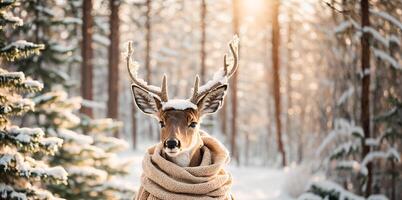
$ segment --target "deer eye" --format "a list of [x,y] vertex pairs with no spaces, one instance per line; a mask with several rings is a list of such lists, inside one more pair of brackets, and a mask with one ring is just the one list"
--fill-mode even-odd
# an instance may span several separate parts
[[189,127],[194,128],[197,126],[197,122],[191,122],[189,125]]
[[165,123],[162,121],[158,122],[160,123],[160,127],[163,128],[165,127]]

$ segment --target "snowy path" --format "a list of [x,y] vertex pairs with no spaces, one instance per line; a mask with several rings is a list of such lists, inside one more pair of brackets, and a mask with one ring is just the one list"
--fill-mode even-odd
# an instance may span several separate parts
[[[291,199],[286,197],[282,194],[281,190],[283,182],[286,176],[285,172],[283,170],[258,167],[241,167],[229,166],[228,169],[232,174],[234,183],[233,182],[232,192],[236,199],[241,200],[286,200]],[[138,188],[140,184],[141,166],[141,162],[143,153],[139,151],[133,152],[128,152],[121,155],[123,157],[129,157],[133,159],[133,163],[131,169],[131,174],[127,177],[127,181],[133,184],[134,187]]]
[[233,175],[234,183],[232,189],[232,191],[236,199],[245,200],[283,200],[285,199],[281,193],[282,184],[284,180],[285,174],[282,170],[265,168],[249,167],[240,167],[240,168],[232,166],[228,168]]

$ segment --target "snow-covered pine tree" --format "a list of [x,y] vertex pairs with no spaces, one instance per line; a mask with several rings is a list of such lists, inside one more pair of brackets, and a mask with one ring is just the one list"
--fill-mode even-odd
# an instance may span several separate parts
[[22,63],[30,63],[30,67],[20,69],[31,74],[44,82],[44,90],[32,100],[37,104],[37,108],[32,113],[38,126],[43,127],[48,135],[63,138],[65,142],[55,156],[47,159],[50,165],[62,165],[69,173],[68,185],[48,185],[49,190],[58,194],[62,197],[68,199],[131,199],[133,195],[133,187],[123,187],[128,184],[119,182],[119,175],[127,173],[128,161],[116,160],[116,153],[128,146],[124,141],[105,136],[108,132],[113,131],[120,127],[122,123],[107,119],[93,119],[77,114],[83,103],[81,97],[70,97],[65,90],[74,86],[74,81],[69,75],[69,67],[79,61],[78,55],[79,43],[75,38],[79,38],[76,25],[81,24],[76,8],[81,6],[82,1],[45,1],[23,1],[20,5],[28,10],[26,25],[20,29],[28,32],[32,40],[46,44],[42,54],[26,59]]
[[[368,140],[367,144],[372,146],[374,148],[379,149],[383,146],[387,147],[387,152],[379,151],[374,151],[372,154],[371,159],[387,157],[387,156],[391,159],[387,159],[385,163],[380,163],[380,164],[384,170],[377,172],[383,175],[380,177],[386,177],[390,180],[390,187],[386,189],[385,193],[389,194],[390,199],[397,199],[398,183],[401,179],[400,177],[401,171],[399,170],[401,165],[400,151],[400,147],[398,147],[402,140],[402,100],[395,97],[389,97],[389,103],[391,107],[388,111],[381,114],[374,119],[376,123],[379,123],[383,125],[383,131],[379,137]],[[375,182],[375,188],[379,188],[382,186]]]
[[[388,112],[389,108],[387,97],[392,96],[400,98],[402,94],[399,88],[402,80],[398,78],[401,74],[401,68],[398,60],[400,56],[401,21],[402,19],[398,9],[402,5],[399,1],[389,2],[370,2],[369,8],[370,20],[370,26],[361,26],[361,20],[360,5],[352,1],[345,1],[340,4],[334,3],[339,9],[332,7],[334,13],[332,17],[337,25],[333,30],[334,35],[329,36],[335,38],[332,48],[335,59],[330,62],[339,63],[337,68],[332,68],[335,82],[335,94],[341,94],[334,108],[334,118],[347,118],[351,121],[359,121],[361,117],[355,115],[360,108],[359,103],[361,98],[359,94],[361,78],[371,74],[371,97],[372,101],[370,113],[374,116],[380,116],[384,113],[397,113],[395,109],[397,104]],[[391,199],[399,199],[388,186],[401,184],[399,176],[389,176],[389,172],[395,173],[400,165],[400,157],[397,143],[385,138],[390,134],[387,123],[379,123],[383,120],[374,120],[370,128],[371,132],[370,137],[362,138],[357,135],[343,134],[328,142],[329,135],[321,146],[329,149],[325,155],[328,161],[325,166],[327,167],[328,178],[340,184],[339,189],[362,194],[369,186],[372,194],[384,194]],[[357,52],[361,49],[360,42],[363,33],[368,33],[369,37],[370,50],[372,54],[371,61],[372,66],[371,70],[362,70],[354,66],[359,66],[360,56]],[[342,192],[334,192],[333,187],[318,186],[321,184],[313,184],[310,190],[323,197],[326,193],[330,199],[339,197]],[[373,163],[372,184],[367,185],[367,163]],[[370,152],[363,157],[359,155],[362,149],[361,142],[368,146]],[[359,128],[352,123],[347,122],[350,128]],[[392,116],[397,121],[399,117]],[[338,125],[334,122],[335,130]],[[396,170],[391,170],[394,165]]]
[[[13,15],[10,10],[16,6],[17,1],[13,0],[2,0],[0,3],[0,55],[3,60],[13,61],[20,58],[27,57],[34,54],[38,54],[40,50],[44,49],[44,44],[36,44],[23,40],[19,40],[14,42],[8,43],[5,36],[11,32],[15,28],[24,24],[22,19]],[[4,29],[8,29],[7,31]]]
[[41,187],[40,181],[46,181],[50,184],[61,184],[66,182],[67,178],[67,173],[61,166],[53,167],[48,167],[44,162],[33,159],[33,154],[44,154],[53,155],[62,144],[63,140],[56,137],[46,137],[42,129],[21,127],[14,125],[10,119],[13,116],[20,116],[34,109],[35,105],[31,99],[23,97],[28,93],[34,93],[39,91],[44,87],[41,83],[25,77],[24,73],[20,72],[9,72],[3,68],[7,61],[12,61],[38,53],[44,46],[20,40],[10,43],[4,37],[11,29],[24,24],[21,19],[12,15],[9,11],[16,5],[16,1],[11,0],[3,1],[0,1],[0,36],[0,64],[3,66],[0,69],[0,161],[0,195],[1,199],[23,200],[26,199],[60,199],[47,190]]
[[0,92],[1,90],[0,100],[1,104],[0,109],[0,195],[2,199],[16,199],[20,200],[29,199],[59,199],[50,192],[40,187],[34,182],[45,181],[52,185],[66,183],[67,177],[67,172],[61,166],[53,167],[48,167],[44,162],[36,160],[31,156],[35,153],[53,155],[63,143],[62,139],[55,137],[46,137],[42,129],[38,128],[21,128],[11,123],[9,117],[16,115],[22,115],[26,112],[33,110],[35,105],[31,100],[20,95],[17,93],[34,92],[42,89],[42,84],[25,77],[22,72],[9,72],[0,68]]
[[19,70],[23,71],[28,75],[35,77],[39,77],[45,84],[45,88],[44,92],[49,91],[47,87],[52,85],[46,83],[57,83],[66,87],[72,87],[74,84],[67,73],[69,69],[66,66],[70,67],[70,65],[75,64],[81,60],[73,53],[79,48],[78,44],[78,40],[72,37],[77,37],[76,26],[80,24],[81,20],[73,16],[74,7],[77,3],[73,4],[76,1],[66,2],[33,0],[20,2],[21,6],[28,12],[24,17],[24,25],[23,25],[17,29],[16,34],[23,34],[28,36],[30,40],[44,45],[42,53],[22,60],[19,62],[20,66]]
[[[81,97],[69,98],[66,92],[59,90],[55,90],[36,97],[32,100],[38,105],[35,113],[42,126],[47,128],[47,132],[51,135],[57,136],[64,139],[64,143],[59,153],[49,160],[50,164],[55,165],[61,165],[65,167],[69,174],[68,185],[49,185],[49,189],[67,199],[131,199],[134,192],[132,187],[125,183],[119,182],[119,176],[127,173],[129,164],[127,160],[118,160],[115,153],[129,147],[124,141],[112,137],[108,137],[103,133],[112,131],[120,127],[121,123],[108,119],[98,119],[94,120],[84,116],[82,119],[74,113],[81,108]],[[88,135],[82,135],[83,131]]]
[[[400,162],[400,156],[397,150],[390,145],[385,148],[383,144],[387,138],[393,138],[398,135],[388,129],[381,137],[375,138],[365,138],[361,127],[355,125],[354,123],[344,119],[337,119],[334,124],[334,128],[323,141],[321,145],[317,150],[318,154],[324,155],[323,164],[327,171],[328,178],[340,183],[341,185],[331,181],[321,181],[313,182],[310,187],[307,195],[300,196],[300,199],[308,199],[310,194],[314,194],[317,198],[328,199],[332,200],[340,199],[359,200],[364,198],[353,194],[358,192],[361,187],[365,187],[365,181],[368,175],[367,164],[377,159],[381,159],[388,160],[392,162]],[[372,148],[370,153],[362,159],[358,158],[362,149],[362,140],[365,140],[364,143]],[[381,118],[383,119],[389,119],[390,116],[400,114],[396,107]],[[388,199],[380,194],[375,194],[369,197],[373,198]]]

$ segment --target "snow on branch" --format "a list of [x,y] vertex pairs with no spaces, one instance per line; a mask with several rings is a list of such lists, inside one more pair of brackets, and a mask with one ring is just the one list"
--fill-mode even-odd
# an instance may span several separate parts
[[42,50],[46,47],[42,44],[35,44],[31,42],[28,42],[24,40],[19,40],[7,45],[4,47],[0,49],[0,55],[5,57],[7,60],[12,61],[21,57],[27,57],[34,54],[39,54],[41,49]]
[[335,34],[343,33],[344,32],[349,28],[351,28],[360,29],[360,25],[355,21],[353,19],[349,19],[349,20],[342,21],[339,25],[335,27],[333,31],[334,31]]
[[339,106],[343,104],[349,97],[353,95],[354,91],[354,87],[348,87],[350,88],[343,92],[343,93],[339,98],[337,102],[338,107]]
[[81,125],[85,131],[87,131],[89,133],[101,132],[112,131],[116,130],[122,127],[122,122],[114,120],[111,118],[104,118],[100,119],[86,119],[82,120]]
[[[358,200],[365,200],[365,198],[363,197],[358,196],[346,190],[341,186],[331,181],[323,180],[324,181],[319,181],[313,182],[310,189],[313,193],[318,194],[324,194],[326,198],[325,199],[339,199]],[[324,200],[324,195],[322,197]]]
[[373,48],[373,52],[376,57],[385,61],[389,63],[394,68],[398,70],[402,70],[402,68],[398,61],[395,59],[390,55],[382,50],[375,48]]
[[13,14],[3,12],[1,17],[2,17],[0,25],[0,29],[1,28],[7,24],[9,24],[13,26],[14,27],[18,26],[22,26],[23,24],[23,20],[21,18],[11,15]]
[[6,128],[5,131],[0,131],[0,138],[3,142],[7,142],[16,145],[17,148],[32,152],[36,152],[40,151],[45,150],[46,153],[52,154],[57,151],[62,144],[63,140],[55,137],[43,138],[44,132],[39,128],[20,128],[16,126],[11,126],[13,127]]
[[374,39],[378,41],[386,47],[388,48],[389,47],[391,43],[400,44],[400,42],[399,38],[394,35],[393,35],[389,37],[385,37],[380,33],[372,27],[370,27],[366,26],[362,28],[363,32],[370,33],[373,37]]
[[50,167],[29,157],[25,158],[19,153],[14,150],[10,149],[3,149],[0,155],[0,165],[1,173],[7,173],[14,172],[17,176],[22,177],[38,177],[56,182],[56,183],[60,182],[65,183],[67,180],[67,172],[61,167]]
[[104,159],[110,156],[110,154],[105,152],[104,150],[100,148],[93,145],[88,144],[86,145],[81,145],[74,143],[68,143],[64,145],[63,146],[63,153],[68,154],[68,156],[71,156],[79,158],[88,158],[88,157],[93,159],[96,160]]
[[402,30],[402,22],[401,22],[395,17],[386,12],[373,10],[374,9],[370,9],[370,13],[376,16],[383,18],[383,19],[388,21],[393,24],[398,28],[401,30]]
[[37,81],[25,77],[24,73],[20,72],[9,72],[5,70],[1,69],[0,70],[0,88],[18,89],[30,92],[34,92],[39,91],[43,89],[43,84]]
[[360,148],[360,142],[358,141],[348,141],[350,142],[343,143],[335,148],[332,152],[331,150],[330,157],[329,155],[330,160],[336,159],[343,156],[358,152]]
[[62,22],[65,24],[78,24],[78,25],[82,24],[82,20],[81,18],[73,17],[65,17]]
[[397,162],[399,162],[401,161],[399,153],[395,148],[389,148],[386,152],[380,151],[373,151],[366,155],[361,163],[361,173],[365,175],[369,174],[368,173],[367,164],[371,162],[375,159],[393,159]]
[[328,136],[326,137],[318,148],[317,151],[317,155],[321,154],[322,151],[337,138],[341,136],[351,136],[359,138],[364,138],[364,136],[363,129],[360,127],[353,124],[355,123],[351,123],[344,119],[336,119],[334,123],[334,128],[333,130],[329,132]]
[[361,166],[360,163],[354,160],[340,160],[342,161],[337,161],[336,164],[336,168],[339,169],[344,169],[353,170],[355,172],[359,172],[361,170]]
[[94,145],[101,148],[107,152],[119,152],[125,150],[129,148],[129,144],[125,141],[114,137],[108,137],[100,135],[96,135],[98,136],[95,136],[95,140]]
[[[98,184],[103,182],[107,180],[107,172],[93,167],[87,166],[72,166],[67,169],[68,173],[69,173],[70,177],[75,178],[76,181],[86,181],[91,182],[87,184]],[[88,177],[84,179],[80,178],[76,178],[79,177],[81,176]]]
[[0,104],[0,115],[7,116],[16,115],[20,115],[29,111],[30,111],[34,110],[35,105],[34,102],[29,99],[26,99],[21,97],[17,95],[13,96],[4,96],[5,104],[4,102],[1,106]]
[[28,200],[28,199],[49,200],[64,200],[64,199],[53,196],[53,194],[46,190],[44,190],[28,184],[24,188],[20,188],[15,186],[8,185],[4,183],[0,183],[0,197],[7,199]]
[[93,141],[92,137],[77,133],[68,129],[65,129],[61,128],[56,130],[49,130],[56,133],[53,133],[53,134],[63,139],[67,142],[73,142],[81,145],[92,144],[93,142]]

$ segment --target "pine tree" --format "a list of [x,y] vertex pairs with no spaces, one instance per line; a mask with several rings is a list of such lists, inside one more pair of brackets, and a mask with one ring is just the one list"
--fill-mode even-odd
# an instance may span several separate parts
[[0,68],[0,92],[1,90],[0,101],[1,102],[0,111],[0,197],[7,199],[59,199],[50,192],[34,185],[41,180],[46,181],[51,185],[56,184],[66,183],[67,177],[67,172],[61,166],[53,167],[48,167],[45,163],[36,160],[31,156],[34,154],[44,154],[53,155],[64,142],[60,138],[54,137],[46,137],[42,129],[38,128],[21,128],[11,123],[8,117],[16,115],[22,115],[27,112],[33,110],[35,105],[31,100],[20,95],[17,93],[32,93],[41,90],[43,86],[39,83],[28,78],[21,72],[9,72]]
[[[61,137],[65,141],[56,155],[47,159],[49,165],[62,165],[69,173],[67,185],[48,185],[49,190],[67,199],[131,199],[133,194],[133,187],[124,187],[125,183],[121,183],[118,175],[127,174],[127,160],[117,160],[115,153],[122,150],[128,146],[124,141],[111,137],[107,137],[106,134],[117,130],[122,124],[111,119],[93,119],[88,116],[78,114],[78,110],[82,108],[83,103],[81,97],[70,97],[65,90],[74,86],[67,70],[69,66],[77,64],[81,59],[77,57],[79,46],[78,40],[71,39],[78,36],[75,30],[82,22],[77,12],[82,5],[73,0],[59,4],[55,1],[27,1],[22,4],[28,11],[28,16],[35,16],[35,18],[28,18],[29,22],[22,28],[31,27],[28,32],[33,40],[45,44],[44,53],[24,60],[25,63],[31,63],[30,68],[21,68],[44,82],[44,90],[32,99],[37,105],[35,112],[31,112],[31,117],[35,119],[36,125],[44,128],[49,136]],[[66,43],[64,38],[72,38]],[[56,10],[61,11],[56,14]]]
[[397,183],[400,178],[400,171],[397,166],[400,165],[401,160],[400,155],[397,144],[402,141],[402,100],[395,97],[389,97],[389,104],[391,105],[391,109],[387,111],[376,117],[375,116],[374,122],[379,123],[384,125],[384,131],[379,137],[375,139],[371,139],[370,142],[373,147],[379,148],[383,145],[386,145],[388,148],[386,152],[376,151],[375,157],[385,157],[386,154],[389,159],[385,160],[389,163],[384,165],[385,169],[382,173],[384,177],[391,179],[391,183],[390,200],[397,200]]
[[[335,45],[334,57],[344,70],[337,68],[331,71],[331,76],[335,75],[338,79],[334,85],[342,90],[334,93],[342,93],[335,106],[334,118],[345,118],[349,120],[339,119],[334,121],[334,128],[321,145],[326,161],[324,167],[329,179],[339,183],[337,191],[352,192],[367,196],[373,194],[386,196],[393,200],[398,198],[395,192],[399,181],[400,165],[400,147],[398,147],[400,135],[396,121],[401,120],[398,109],[398,103],[401,95],[400,82],[401,67],[397,61],[400,55],[400,15],[396,8],[401,6],[400,2],[374,2],[360,1],[362,4],[351,1],[343,1],[338,7],[328,4],[334,11],[333,19],[337,25],[333,30]],[[342,192],[335,192],[334,187],[327,187],[320,184],[310,187],[310,191],[317,194],[323,198],[327,196],[331,199],[337,199]],[[359,134],[353,134],[344,127],[358,130]],[[363,128],[354,125],[353,121],[360,121]],[[391,108],[387,99],[392,95]],[[334,136],[333,132],[344,132]],[[359,117],[355,115],[361,110]]]
[[[39,121],[41,126],[46,127],[48,133],[64,139],[64,143],[59,153],[49,160],[50,164],[55,165],[61,165],[65,167],[69,174],[68,185],[48,185],[49,189],[67,199],[128,199],[132,198],[133,192],[133,188],[124,183],[119,182],[118,175],[124,175],[128,173],[128,161],[124,160],[118,160],[115,153],[128,148],[128,145],[124,141],[111,137],[104,136],[103,133],[116,131],[122,124],[111,119],[99,119],[95,120],[85,116],[77,116],[76,114],[80,108],[82,99],[81,97],[69,98],[66,92],[60,90],[56,90],[37,96],[32,100],[36,103],[38,108],[35,112]],[[84,131],[87,135],[82,134]]]
[[[49,185],[66,183],[67,177],[67,172],[61,166],[53,167],[49,167],[41,161],[35,160],[32,156],[47,155],[53,155],[63,143],[62,139],[55,137],[45,137],[45,134],[41,128],[30,128],[15,126],[9,118],[13,116],[21,116],[28,112],[33,111],[35,107],[34,103],[31,99],[23,97],[29,93],[34,93],[42,90],[43,84],[26,77],[23,72],[9,72],[0,68],[0,154],[0,195],[1,199],[59,199],[50,192],[40,187],[39,181],[46,181]],[[10,43],[3,37],[1,37],[0,46],[0,64],[5,65],[7,61],[12,61],[38,53],[45,46],[21,40]],[[23,20],[11,14],[11,9],[16,6],[16,1],[9,0],[7,1],[0,1],[0,35],[5,36],[14,28],[23,24]]]
[[[394,108],[385,114],[378,117],[378,120],[383,120],[387,123],[389,127],[380,137],[374,138],[366,138],[363,129],[355,124],[344,119],[336,119],[334,128],[323,141],[321,145],[317,150],[318,154],[322,154],[326,155],[323,161],[325,167],[330,171],[334,171],[337,173],[330,173],[330,178],[336,179],[344,185],[349,185],[354,184],[358,186],[352,191],[348,191],[335,183],[328,181],[321,181],[312,183],[310,187],[309,192],[324,198],[333,199],[338,199],[343,195],[346,199],[355,200],[365,199],[352,193],[357,193],[366,181],[369,175],[368,164],[373,162],[379,158],[392,163],[400,162],[400,157],[399,153],[395,147],[393,147],[396,138],[401,138],[400,130],[398,133],[398,126],[400,126],[397,121],[401,119],[402,104],[394,99],[393,101]],[[364,157],[358,160],[362,151],[362,144],[366,145],[372,150]],[[397,172],[393,169],[390,174]],[[388,148],[380,148],[385,145]],[[372,196],[379,196],[379,194],[375,194]]]

